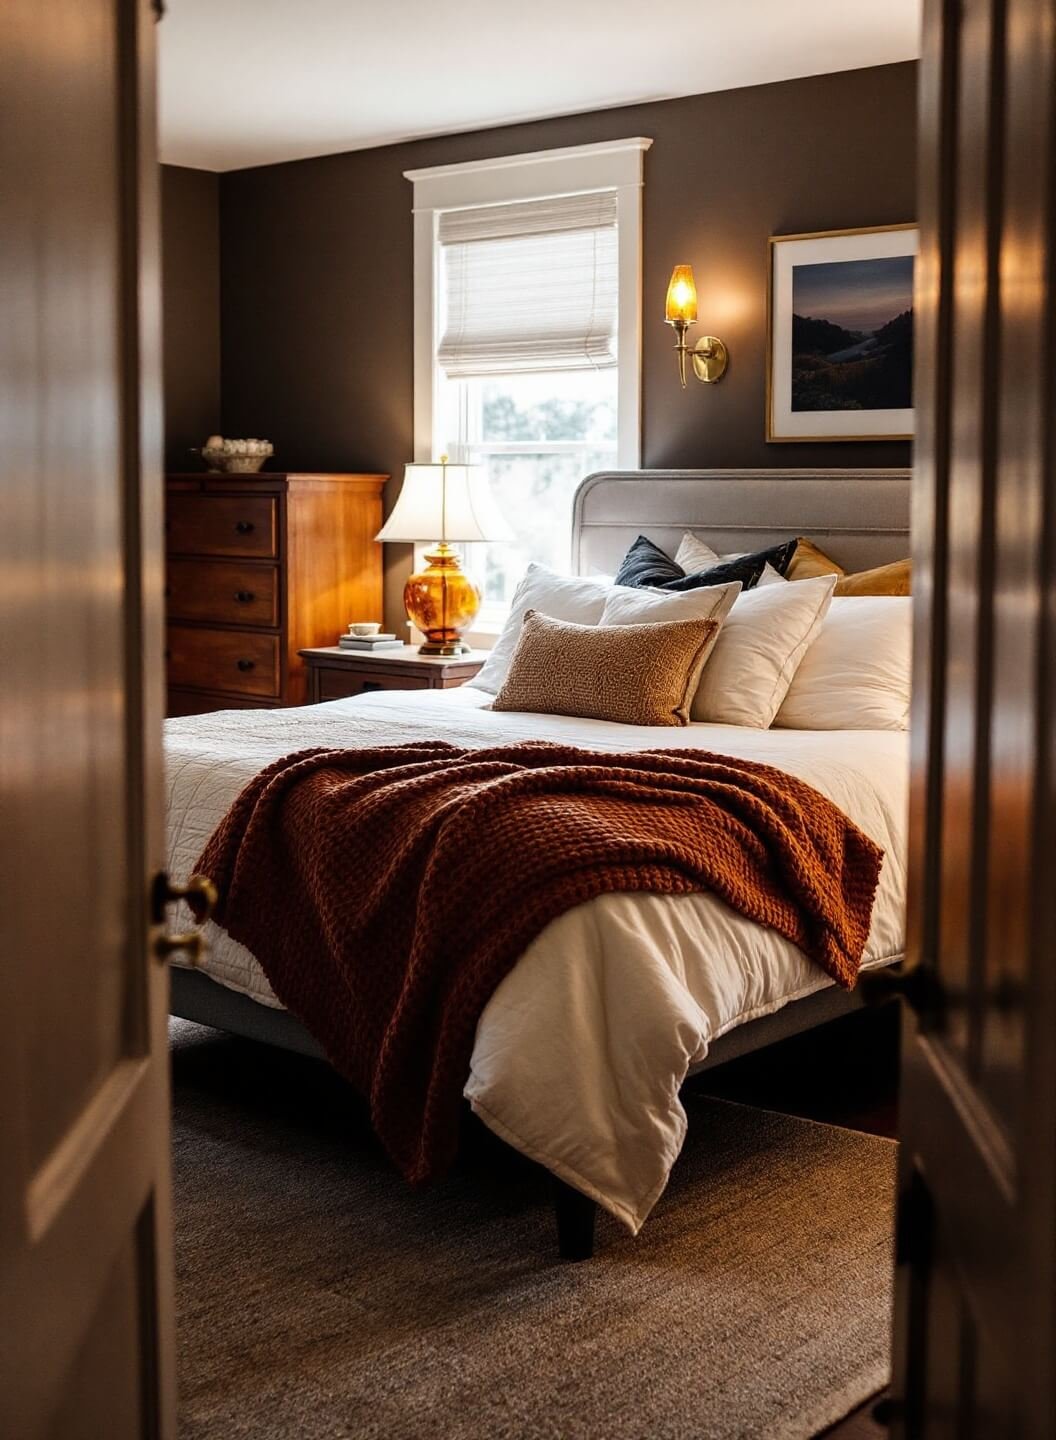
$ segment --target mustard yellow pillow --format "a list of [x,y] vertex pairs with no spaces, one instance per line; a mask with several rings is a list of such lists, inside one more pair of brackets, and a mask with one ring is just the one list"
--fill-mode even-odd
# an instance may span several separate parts
[[907,559],[849,574],[808,538],[799,536],[795,553],[786,573],[786,579],[793,581],[834,573],[838,578],[834,596],[871,596],[888,595],[903,596],[911,594],[911,561]]
[[908,558],[864,571],[844,575],[837,581],[835,596],[907,596],[911,594],[911,562]]
[[556,620],[528,609],[504,682],[492,705],[493,710],[572,715],[634,725],[657,726],[686,726],[689,722],[689,708],[721,624],[712,618],[609,626],[590,626]]
[[787,580],[792,581],[833,574],[841,577],[846,573],[843,568],[829,557],[812,541],[805,537],[798,537],[795,553],[785,573]]

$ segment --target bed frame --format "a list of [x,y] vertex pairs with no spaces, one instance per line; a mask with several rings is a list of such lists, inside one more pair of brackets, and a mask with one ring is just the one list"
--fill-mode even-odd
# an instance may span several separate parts
[[[693,530],[719,552],[758,550],[797,535],[808,535],[847,570],[861,570],[902,558],[909,553],[910,471],[906,469],[664,470],[596,473],[585,480],[576,493],[573,512],[572,565],[576,574],[614,573],[629,544],[642,533],[673,554],[684,530]],[[171,1015],[324,1060],[320,1046],[294,1017],[228,989],[199,972],[172,967]],[[853,1012],[864,1004],[861,994],[828,987],[767,1016],[744,1024],[716,1040],[694,1075]],[[590,1198],[555,1180],[555,1207],[560,1255],[569,1261],[589,1258],[593,1253],[596,1206]]]

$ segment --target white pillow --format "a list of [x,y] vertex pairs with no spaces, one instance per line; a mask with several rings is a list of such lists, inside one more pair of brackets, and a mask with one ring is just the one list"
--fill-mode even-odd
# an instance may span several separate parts
[[674,557],[675,562],[687,573],[698,573],[721,563],[721,557],[702,539],[691,532],[685,531]]
[[559,575],[540,563],[531,562],[512,599],[509,615],[497,641],[480,671],[469,684],[494,694],[501,688],[520,634],[526,610],[532,609],[553,619],[595,625],[599,622],[608,596],[614,587],[608,580]]
[[775,718],[800,663],[819,630],[833,594],[836,576],[824,576],[791,584],[758,587],[743,592],[730,611],[705,670],[691,709],[691,719],[696,721],[768,728]]
[[600,622],[604,625],[618,625],[665,622],[692,619],[725,619],[742,589],[740,580],[719,585],[699,587],[688,591],[675,592],[645,587],[613,586],[608,595]]
[[877,596],[873,597],[836,597],[832,602],[816,638],[800,664],[776,718],[777,726],[812,730],[851,729],[903,730],[908,728],[910,698],[912,597]]
[[786,576],[783,575],[767,561],[755,588],[778,584],[783,585],[789,583]]

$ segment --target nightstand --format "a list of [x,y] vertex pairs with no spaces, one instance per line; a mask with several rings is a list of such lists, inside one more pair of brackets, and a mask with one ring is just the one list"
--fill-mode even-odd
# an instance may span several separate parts
[[308,684],[308,703],[327,701],[379,690],[438,689],[456,688],[474,677],[485,663],[488,651],[474,651],[459,657],[422,656],[416,646],[406,645],[401,648],[371,654],[335,647],[301,649],[299,653],[306,663]]

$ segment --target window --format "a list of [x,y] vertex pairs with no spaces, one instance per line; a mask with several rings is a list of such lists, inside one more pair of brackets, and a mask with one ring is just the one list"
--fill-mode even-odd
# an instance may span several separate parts
[[499,508],[516,536],[515,543],[466,546],[465,564],[483,592],[479,624],[498,624],[529,561],[538,560],[558,570],[568,569],[573,495],[581,480],[590,472],[617,467],[617,372],[613,369],[511,375],[449,382],[440,385],[439,446],[458,460],[482,465]]
[[584,476],[600,468],[635,468],[639,462],[640,226],[641,158],[650,141],[634,140],[408,173],[415,184],[415,451],[419,461],[448,453],[453,460],[480,464],[516,539],[513,544],[466,546],[466,563],[484,592],[478,627],[498,629],[519,576],[532,558],[564,570],[569,560],[572,496]]

